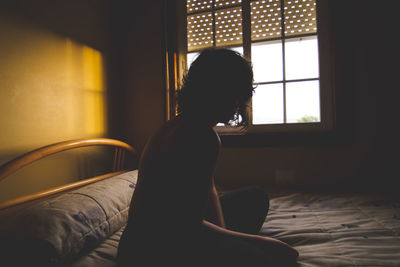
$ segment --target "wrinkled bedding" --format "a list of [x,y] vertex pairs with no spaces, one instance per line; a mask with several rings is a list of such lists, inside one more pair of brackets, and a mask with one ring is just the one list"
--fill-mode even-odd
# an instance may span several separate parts
[[[270,211],[260,234],[274,237],[291,244],[299,250],[300,254],[298,261],[299,266],[400,266],[400,199],[382,195],[350,194],[344,195],[328,194],[286,193],[271,198],[270,205]],[[89,253],[78,260],[71,266],[115,266],[115,259],[119,239],[122,232],[122,228]]]
[[121,237],[123,231],[125,227],[123,227],[115,233],[110,237],[103,242],[97,247],[85,255],[80,258],[70,265],[72,267],[89,267],[87,266],[110,267],[117,266],[116,263],[117,250],[119,241]]
[[347,195],[294,193],[286,194],[272,198],[270,202],[270,211],[262,229],[262,234],[275,237],[292,245],[298,249],[300,253],[298,261],[300,266],[400,266],[400,199],[392,196],[364,194],[345,194]]
[[[294,246],[300,253],[298,260],[299,266],[309,267],[318,266],[400,266],[400,196],[370,194],[326,194],[282,192],[270,193],[270,209],[260,234],[277,238]],[[125,173],[42,202],[12,218],[10,226],[17,239],[12,234],[0,240],[1,251],[11,251],[14,246],[16,252],[12,259],[24,259],[18,255],[24,254],[27,262],[32,263],[33,258],[41,253],[50,266],[90,266],[107,267],[116,266],[116,259],[118,243],[126,223],[130,200],[137,180],[137,170]],[[30,252],[32,258],[25,253]]]

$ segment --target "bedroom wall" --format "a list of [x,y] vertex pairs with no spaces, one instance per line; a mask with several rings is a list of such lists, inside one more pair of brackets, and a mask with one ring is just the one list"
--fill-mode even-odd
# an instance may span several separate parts
[[[163,1],[61,1],[43,0],[37,1],[16,0],[2,2],[0,8],[0,126],[0,164],[35,147],[67,139],[106,136],[121,139],[142,150],[147,139],[165,120],[164,57],[162,51],[164,39]],[[393,189],[398,175],[395,152],[398,148],[397,134],[396,87],[394,69],[394,35],[396,23],[390,22],[389,11],[364,1],[331,1],[336,51],[339,130],[331,135],[312,142],[294,142],[290,139],[271,137],[266,145],[257,147],[223,147],[216,173],[217,183],[223,185],[255,184],[275,186],[277,177],[289,181],[289,185],[297,185],[309,187],[347,189]],[[53,159],[41,166],[32,166],[33,170],[3,183],[0,189],[0,200],[71,181],[93,170],[86,168],[92,163],[81,153]],[[92,155],[104,155],[96,151],[88,153]],[[85,62],[85,52],[92,63]],[[62,172],[66,172],[68,176],[57,176]],[[90,96],[92,100],[83,100]]]
[[[73,139],[110,136],[110,107],[109,88],[112,81],[107,80],[107,20],[104,3],[89,1],[33,1],[17,0],[15,1],[2,1],[0,7],[0,123],[0,164],[35,148],[57,142]],[[0,190],[0,201],[74,181],[80,177],[96,175],[105,166],[104,149],[84,149],[77,153],[69,152],[56,155],[27,167],[3,181]]]
[[111,14],[111,34],[112,44],[111,48],[114,60],[117,62],[113,68],[117,67],[120,75],[119,81],[122,89],[119,96],[122,100],[120,108],[120,127],[118,138],[127,142],[135,147],[141,152],[147,140],[165,121],[166,116],[165,111],[165,85],[163,45],[164,39],[163,0],[156,1],[122,1],[112,5]]
[[[394,48],[393,32],[396,32],[395,23],[388,23],[390,16],[384,5],[379,6],[369,1],[330,1],[332,17],[332,32],[334,36],[336,84],[337,128],[334,132],[319,136],[305,142],[295,134],[286,139],[279,136],[268,136],[264,146],[247,146],[223,147],[216,173],[217,184],[235,186],[245,184],[255,184],[269,186],[300,186],[311,189],[324,190],[385,190],[392,189],[398,176],[395,166],[394,153],[397,148],[396,123],[398,111],[394,111],[396,104],[394,75],[389,75],[393,58]],[[127,40],[125,49],[121,49],[126,61],[126,98],[125,113],[127,125],[123,134],[126,139],[141,149],[149,136],[162,124],[165,113],[162,68],[163,59],[159,49],[162,43],[162,20],[151,12],[160,8],[159,1],[154,1],[141,7],[139,12],[133,11],[133,17],[125,13],[127,29],[134,34]],[[142,25],[150,25],[147,32]]]
[[239,185],[240,184],[262,184],[268,187],[297,186],[312,190],[342,190],[346,191],[395,190],[398,176],[395,159],[398,146],[398,128],[395,122],[398,121],[397,99],[394,87],[398,87],[393,69],[398,64],[394,58],[397,51],[393,35],[397,24],[392,21],[395,17],[387,9],[388,1],[379,2],[367,1],[330,1],[333,42],[335,57],[336,116],[337,124],[333,132],[316,136],[305,142],[300,136],[292,135],[287,138],[268,136],[272,141],[266,142],[268,145],[261,147],[235,147],[223,149],[217,173],[220,183]]

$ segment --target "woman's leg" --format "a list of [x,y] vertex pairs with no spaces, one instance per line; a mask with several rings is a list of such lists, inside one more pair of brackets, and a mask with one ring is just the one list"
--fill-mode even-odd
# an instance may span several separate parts
[[245,240],[244,238],[240,238],[212,231],[206,228],[203,228],[201,236],[202,243],[201,248],[198,248],[199,256],[195,257],[200,264],[192,266],[219,266],[230,266],[265,267],[268,262],[268,254],[260,247],[250,240]]
[[220,199],[222,209],[226,226],[230,230],[242,233],[230,234],[224,233],[224,231],[217,231],[216,229],[204,227],[201,235],[203,239],[203,249],[199,249],[204,256],[205,260],[212,259],[216,265],[203,264],[202,266],[246,266],[250,267],[279,266],[296,266],[297,251],[281,241],[268,237],[257,235],[262,227],[269,209],[269,200],[265,191],[258,187],[248,187],[225,194]]
[[227,229],[244,233],[255,234],[259,232],[265,220],[269,207],[269,199],[267,193],[262,188],[253,186],[251,187],[247,187],[231,192],[227,193],[220,197],[220,201]]

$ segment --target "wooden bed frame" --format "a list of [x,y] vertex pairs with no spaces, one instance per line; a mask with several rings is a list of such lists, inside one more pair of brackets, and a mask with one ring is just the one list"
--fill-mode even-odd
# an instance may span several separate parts
[[0,217],[4,216],[46,199],[54,197],[65,192],[73,190],[98,181],[129,171],[130,169],[122,169],[124,165],[126,150],[134,155],[133,156],[137,157],[137,150],[128,144],[118,140],[103,138],[96,138],[94,139],[82,139],[66,141],[53,144],[42,147],[22,155],[0,166],[0,182],[21,168],[35,161],[53,154],[72,149],[91,146],[109,146],[114,147],[113,168],[112,172],[99,176],[82,180],[68,184],[20,197],[0,202]]

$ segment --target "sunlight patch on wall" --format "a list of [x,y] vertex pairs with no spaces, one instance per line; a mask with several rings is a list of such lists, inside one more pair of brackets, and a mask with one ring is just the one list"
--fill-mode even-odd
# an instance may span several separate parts
[[[78,109],[70,110],[71,115],[68,120],[70,129],[77,130],[73,128],[77,127],[88,136],[102,136],[107,132],[106,125],[106,97],[104,69],[104,62],[102,54],[98,51],[88,46],[79,44],[67,38],[66,41],[66,71],[68,83],[75,88],[79,88],[81,92],[77,95],[74,93],[69,97],[72,102],[70,106]],[[75,107],[78,102],[80,107]],[[75,121],[79,121],[78,125]],[[80,99],[73,99],[78,97]]]
[[83,46],[82,49],[84,88],[85,122],[86,120],[85,126],[86,132],[90,135],[100,135],[104,133],[105,129],[105,120],[106,116],[105,111],[105,103],[104,99],[105,97],[103,67],[103,59],[101,53],[87,46]]
[[2,131],[0,135],[1,150],[9,150],[33,148],[43,145],[63,140],[107,136],[107,100],[104,70],[104,59],[101,52],[67,37],[58,35],[39,25],[15,16],[2,13],[0,17],[0,36],[7,36],[0,44],[0,108]]
[[[0,36],[4,37],[0,43],[0,165],[26,152],[51,143],[74,139],[98,137],[107,137],[107,93],[105,80],[104,59],[101,52],[68,37],[60,35],[31,20],[0,10]],[[6,199],[74,181],[78,178],[87,175],[82,167],[87,165],[82,158],[71,154],[67,154],[50,159],[44,159],[39,165],[31,164],[26,171],[18,172],[1,184],[0,191],[0,199]],[[104,153],[94,149],[92,154],[101,159]]]

